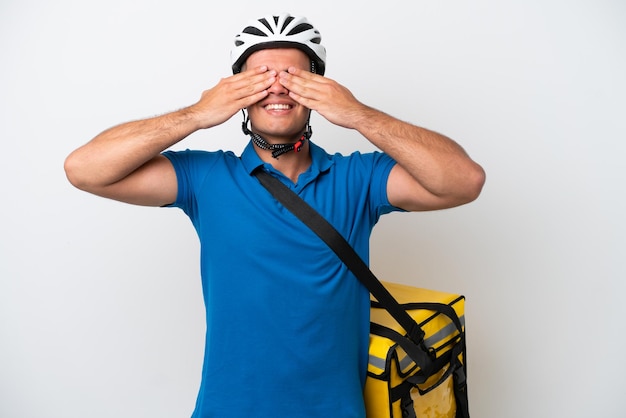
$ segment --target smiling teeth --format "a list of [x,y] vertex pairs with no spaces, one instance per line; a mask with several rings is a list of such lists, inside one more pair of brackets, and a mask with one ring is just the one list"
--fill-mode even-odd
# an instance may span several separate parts
[[270,104],[265,107],[267,111],[268,110],[286,110],[290,109],[291,106],[287,104]]

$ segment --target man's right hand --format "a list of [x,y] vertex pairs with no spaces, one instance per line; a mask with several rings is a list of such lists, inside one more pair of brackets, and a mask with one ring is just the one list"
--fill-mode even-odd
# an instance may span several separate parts
[[261,66],[222,79],[212,88],[203,92],[200,100],[188,109],[197,115],[200,129],[209,128],[224,123],[240,110],[260,101],[266,97],[268,93],[267,89],[276,81],[277,72],[273,70],[269,71],[266,66]]

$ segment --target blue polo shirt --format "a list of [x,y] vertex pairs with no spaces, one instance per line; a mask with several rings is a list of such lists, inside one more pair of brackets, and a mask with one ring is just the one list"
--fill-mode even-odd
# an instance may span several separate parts
[[369,261],[369,239],[372,228],[382,214],[398,209],[389,204],[386,192],[387,177],[395,162],[384,153],[354,153],[349,156],[331,155],[311,142],[312,165],[295,184],[260,159],[250,142],[239,158],[231,152],[184,151],[163,153],[174,165],[178,181],[178,196],[173,206],[181,208],[190,218],[200,238],[202,287],[206,311],[206,342],[201,384],[193,418],[216,417],[222,418],[263,417],[365,417],[362,392],[367,370],[369,331],[369,294],[329,248],[314,233],[274,199],[251,173],[260,166],[280,179],[323,215],[351,244],[364,260]]

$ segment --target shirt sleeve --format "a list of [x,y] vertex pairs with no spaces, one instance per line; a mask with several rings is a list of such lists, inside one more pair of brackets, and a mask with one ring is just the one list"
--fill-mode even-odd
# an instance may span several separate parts
[[171,161],[176,174],[178,191],[176,201],[168,206],[181,208],[192,220],[196,219],[197,209],[196,190],[200,186],[219,158],[222,152],[212,152],[193,150],[186,150],[182,151],[166,151],[162,154]]
[[375,213],[377,218],[385,214],[396,211],[405,212],[405,210],[392,205],[389,201],[387,191],[387,184],[391,170],[396,165],[396,161],[386,154],[379,152],[375,152],[371,154],[372,158],[372,171],[370,185],[371,206],[372,213]]

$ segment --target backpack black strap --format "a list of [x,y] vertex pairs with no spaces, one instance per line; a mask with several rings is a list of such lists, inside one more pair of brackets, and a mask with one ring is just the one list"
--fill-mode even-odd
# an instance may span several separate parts
[[377,300],[405,330],[412,341],[419,345],[423,345],[424,333],[419,325],[396,300],[376,277],[352,247],[330,223],[295,193],[280,181],[262,169],[256,169],[255,174],[263,186],[282,204],[308,226],[331,248]]

